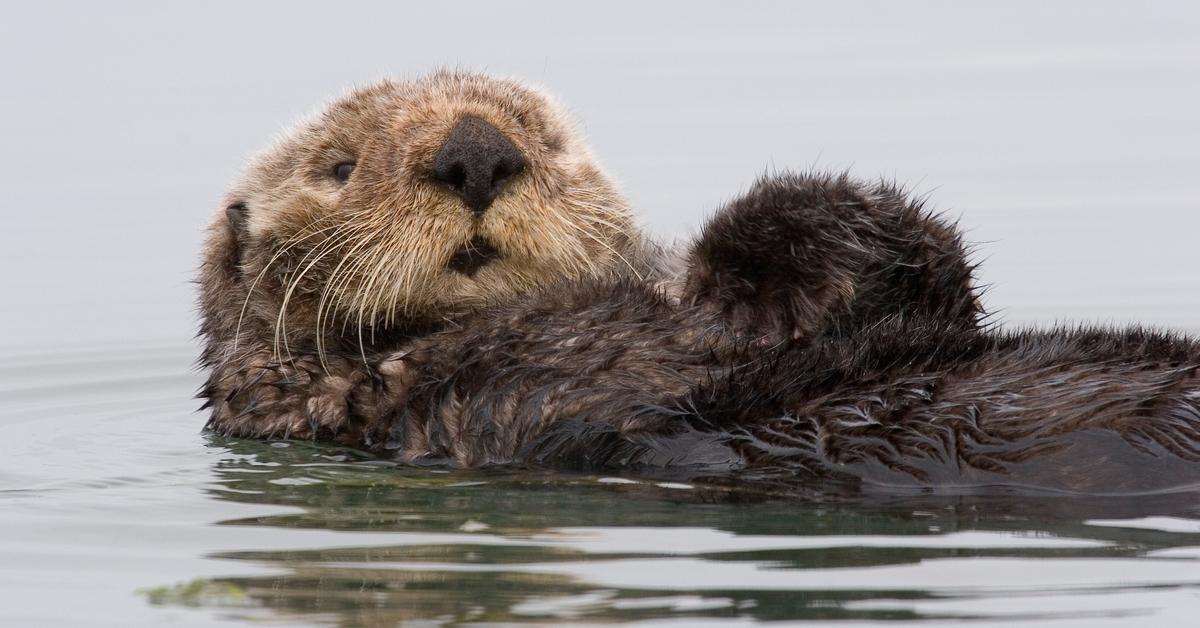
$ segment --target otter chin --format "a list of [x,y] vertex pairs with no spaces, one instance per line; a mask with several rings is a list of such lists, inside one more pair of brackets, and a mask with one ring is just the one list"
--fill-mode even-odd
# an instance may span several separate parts
[[479,270],[499,259],[500,253],[490,242],[481,237],[476,237],[452,255],[447,265],[450,270],[469,277],[474,277]]

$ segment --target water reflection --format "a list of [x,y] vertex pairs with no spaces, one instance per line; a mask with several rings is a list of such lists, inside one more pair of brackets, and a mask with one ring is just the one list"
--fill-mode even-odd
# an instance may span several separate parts
[[148,591],[150,603],[262,607],[280,618],[350,626],[399,624],[409,621],[554,623],[569,619],[592,622],[662,619],[763,621],[813,619],[895,620],[925,618],[1018,620],[1130,618],[1195,602],[1200,582],[1200,494],[1180,494],[1125,498],[1071,498],[1063,496],[788,495],[771,486],[727,487],[513,471],[451,472],[396,466],[351,450],[301,443],[264,443],[211,439],[209,448],[225,448],[210,496],[228,502],[291,507],[261,516],[220,521],[221,526],[337,531],[337,546],[218,552],[216,558],[267,569],[267,575],[216,578]]

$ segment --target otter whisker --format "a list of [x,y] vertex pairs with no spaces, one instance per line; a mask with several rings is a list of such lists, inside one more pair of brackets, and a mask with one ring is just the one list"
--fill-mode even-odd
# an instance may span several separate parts
[[[366,284],[361,287],[359,296],[363,297],[358,308],[358,317],[360,336],[364,312],[369,312],[368,320],[371,325],[371,343],[375,342],[375,328],[379,321],[378,314],[380,297],[374,291],[375,284],[381,279],[382,274],[379,261],[387,247],[376,245],[364,259],[365,267],[368,271],[366,277]],[[387,245],[387,234],[383,233],[384,240],[383,244]]]
[[543,219],[534,222],[530,240],[543,246],[552,245],[566,251],[529,251],[534,258],[552,260],[567,265],[570,275],[578,277],[594,274],[596,263],[579,238],[572,236],[572,232],[578,231],[584,227],[573,223],[557,212],[543,212]]
[[325,256],[352,236],[355,229],[347,223],[323,240],[319,245],[308,252],[297,265],[301,265],[312,256],[312,261],[307,264],[300,272],[290,279],[279,309],[276,319],[273,343],[275,357],[277,361],[283,361],[279,351],[281,336],[284,350],[288,357],[288,361],[294,362],[288,344],[286,333],[286,312],[292,296],[306,274]]
[[[574,224],[563,220],[562,223],[573,229],[577,233],[581,234],[610,251],[615,256],[630,269],[639,280],[644,280],[645,278],[639,270],[623,255],[614,247],[605,241],[599,236],[581,225]],[[588,256],[586,259],[592,259]]]
[[411,298],[417,288],[419,257],[414,254],[402,255],[399,264],[395,264],[390,257],[383,255],[382,251],[396,251],[401,245],[400,238],[392,233],[381,249],[380,255],[373,259],[373,280],[381,284],[380,289],[373,292],[372,313],[375,323],[381,323],[386,326],[395,323],[396,309],[398,303],[402,306],[402,310],[406,315],[410,312]]
[[325,218],[318,218],[304,227],[295,235],[285,241],[283,245],[268,261],[249,286],[238,316],[233,339],[231,354],[236,354],[241,338],[241,330],[248,305],[253,294],[259,283],[275,262],[292,249],[308,238],[340,226],[332,225],[305,234],[305,230],[320,223]]
[[[581,233],[582,232],[594,241],[608,249],[622,261],[639,280],[645,280],[646,278],[625,256],[620,253],[618,249],[610,244],[603,238],[589,230],[580,229]],[[602,224],[606,226],[612,226],[611,223],[601,220],[594,220],[598,224]],[[591,217],[587,215],[581,215],[583,219],[591,221]]]
[[[364,362],[367,362],[362,334],[363,312],[367,309],[368,303],[367,298],[372,287],[370,270],[373,266],[381,248],[375,241],[386,231],[373,224],[369,223],[364,226],[365,235],[361,235],[359,241],[344,257],[339,264],[339,269],[328,281],[327,290],[332,293],[332,304],[329,309],[347,309],[344,300],[346,288],[365,268],[368,281],[352,293],[348,309],[359,313],[355,318],[360,352]],[[349,258],[360,249],[370,245],[372,253],[355,258],[348,266],[344,265]],[[350,322],[347,318],[342,328],[345,333],[345,325]]]
[[[363,332],[364,317],[371,322],[371,343],[375,342],[374,331],[378,322],[379,296],[375,295],[374,286],[383,274],[382,258],[390,251],[392,242],[397,237],[385,225],[372,224],[370,234],[363,238],[364,242],[370,241],[374,244],[366,255],[360,257],[350,268],[345,281],[349,282],[355,275],[364,271],[365,281],[354,291],[351,307],[358,312],[356,318],[357,335],[361,357],[367,362]],[[383,242],[374,242],[381,237]],[[337,299],[340,303],[340,294]]]
[[578,212],[573,215],[595,225],[600,225],[607,228],[631,241],[636,241],[644,237],[630,221],[623,224],[617,224],[605,218],[613,213],[611,208],[603,204],[587,202],[577,202],[573,204],[579,209],[591,210]]
[[[275,362],[283,362],[279,347],[282,338],[284,351],[287,355],[289,361],[294,363],[288,343],[286,326],[287,318],[287,311],[292,295],[308,271],[332,248],[327,238],[321,245],[310,250],[300,261],[298,265],[302,267],[299,272],[295,272],[286,280],[284,296],[280,303],[274,324],[273,341],[273,351]],[[308,265],[303,264],[311,255],[312,261]]]
[[[330,273],[327,279],[318,303],[316,318],[316,336],[318,358],[322,367],[327,369],[324,338],[325,333],[324,318],[331,316],[330,312],[339,305],[335,290],[340,290],[340,279],[339,274],[355,253],[370,241],[370,237],[359,237],[357,242],[351,248],[342,255],[338,263]],[[361,236],[361,232],[366,230],[367,226],[360,226],[350,233]],[[335,300],[331,307],[327,308],[331,292],[334,292]],[[352,269],[351,273],[347,273],[347,280],[351,277],[355,264],[351,264]]]

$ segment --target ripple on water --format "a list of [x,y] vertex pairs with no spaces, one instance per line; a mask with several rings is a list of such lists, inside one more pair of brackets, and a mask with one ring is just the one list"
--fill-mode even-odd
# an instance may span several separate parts
[[[304,443],[261,443],[204,436],[191,394],[198,383],[187,348],[151,347],[44,355],[30,374],[12,362],[0,363],[0,372],[21,375],[6,381],[0,409],[0,585],[15,595],[28,625],[101,623],[54,603],[63,598],[147,623],[181,620],[201,625],[229,617],[289,623],[394,624],[412,621],[531,623],[643,621],[722,625],[792,620],[838,620],[847,622],[972,620],[973,625],[1100,625],[1140,620],[1151,626],[1200,609],[1200,501],[1194,493],[1090,500],[1048,496],[839,496],[780,499],[763,491],[617,476],[600,477],[515,471],[457,472],[409,468],[344,448]],[[63,375],[53,386],[40,378],[48,372]]]

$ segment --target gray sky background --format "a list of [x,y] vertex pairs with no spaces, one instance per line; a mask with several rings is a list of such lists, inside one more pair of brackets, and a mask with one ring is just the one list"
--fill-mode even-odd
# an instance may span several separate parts
[[185,341],[195,328],[191,279],[202,231],[222,191],[245,161],[291,121],[349,87],[382,76],[416,76],[443,64],[488,71],[537,83],[562,97],[582,121],[597,154],[628,192],[648,227],[661,235],[688,235],[708,213],[767,169],[846,168],[863,177],[888,176],[911,185],[961,222],[980,249],[991,305],[1009,322],[1137,320],[1200,330],[1200,256],[1195,245],[1200,219],[1200,12],[1194,2],[950,2],[672,3],[614,2],[594,3],[337,3],[23,3],[7,5],[0,23],[0,243],[0,346],[35,347],[96,342]]

